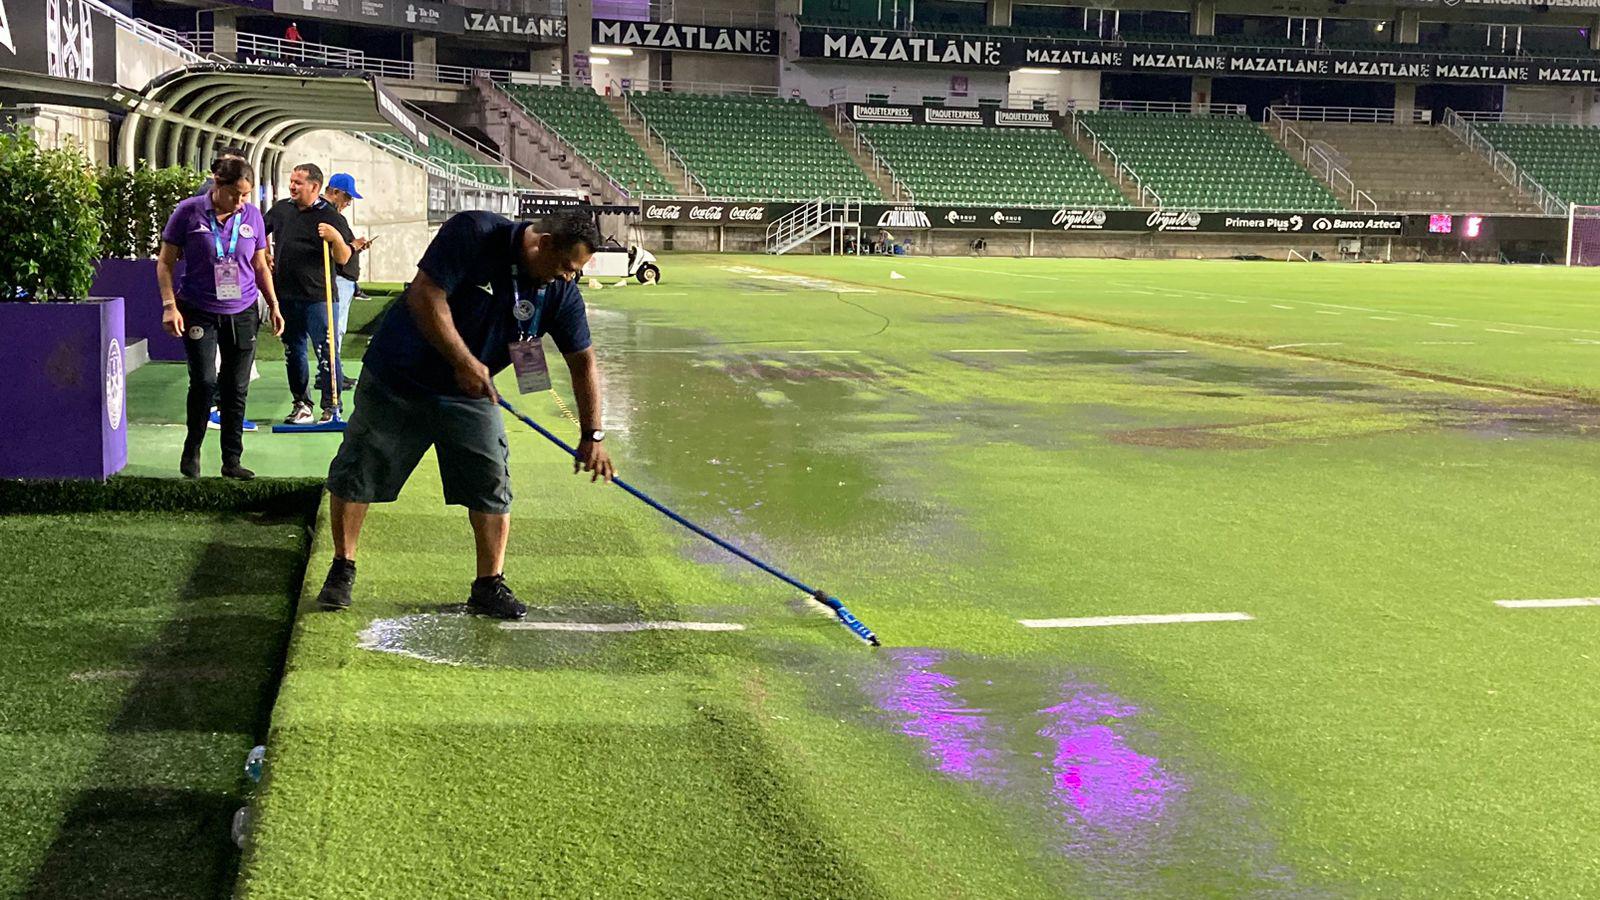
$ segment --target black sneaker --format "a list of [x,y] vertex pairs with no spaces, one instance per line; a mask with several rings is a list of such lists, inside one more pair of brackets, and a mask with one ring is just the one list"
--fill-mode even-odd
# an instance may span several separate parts
[[331,564],[323,586],[317,598],[318,606],[324,610],[333,611],[343,610],[349,607],[352,601],[352,592],[355,579],[356,567],[354,561],[335,558]]
[[526,606],[519,602],[501,575],[478,578],[473,584],[467,606],[469,612],[501,619],[522,619],[526,613]]
[[221,468],[221,475],[228,478],[247,481],[257,477],[253,471],[243,466],[238,462],[231,463],[224,463]]

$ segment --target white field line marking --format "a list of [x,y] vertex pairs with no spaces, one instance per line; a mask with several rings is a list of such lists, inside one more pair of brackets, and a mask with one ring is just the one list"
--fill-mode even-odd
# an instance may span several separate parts
[[1418,341],[1418,345],[1476,345],[1475,341]]
[[[1598,330],[1555,326],[1533,325],[1532,324],[1453,317],[1455,321],[1478,325],[1501,325],[1510,327],[1584,334],[1600,334]],[[1426,314],[1394,311],[1334,303],[1320,302],[1295,298],[1300,304],[1356,312],[1376,313],[1389,312],[1412,318],[1425,318]],[[1165,288],[1165,293],[1228,299],[1226,295],[1214,292],[1177,288]],[[1374,315],[1369,318],[1385,321],[1396,321],[1389,317]],[[1262,299],[1291,299],[1285,298],[1263,297]],[[1110,282],[1127,287],[1127,283]]]
[[1522,332],[1503,329],[1491,328],[1485,328],[1486,331],[1495,333],[1515,335],[1520,335]]
[[728,632],[744,630],[745,625],[732,623],[668,621],[623,622],[615,623],[547,622],[522,622],[502,622],[500,628],[507,630],[537,630],[594,633],[616,633],[658,630],[679,630],[709,632]]
[[1249,301],[1230,298],[1224,298],[1226,302],[1238,304],[1247,304]]
[[1281,309],[1286,310],[1291,310],[1295,308],[1287,305],[1278,304],[1271,304],[1273,308]]
[[1106,616],[1094,617],[1017,620],[1022,626],[1032,628],[1071,628],[1147,624],[1191,623],[1252,620],[1253,616],[1240,612],[1202,613]]
[[1460,327],[1455,324],[1439,322],[1429,322],[1428,324],[1438,327],[1451,328]]
[[1028,353],[1028,349],[997,348],[995,349],[953,349],[946,352],[953,353],[967,353],[980,354],[1003,353]]
[[1323,310],[1316,310],[1315,313],[1318,314],[1333,316],[1338,316],[1343,314],[1338,312]]
[[858,354],[862,351],[856,350],[835,350],[824,349],[820,350],[790,350],[785,352],[793,354]]
[[1392,317],[1372,315],[1374,316],[1369,316],[1369,319],[1381,321],[1387,321],[1391,322],[1398,320]]
[[1062,282],[1064,287],[1066,281],[1053,276],[1048,276],[1002,270],[940,264],[921,260],[915,262],[916,267],[928,267],[950,269],[969,273],[976,272],[1042,280]]
[[1190,352],[1189,350],[1179,349],[1132,349],[1122,351],[1131,354],[1186,354]]
[[1548,608],[1590,606],[1600,606],[1600,598],[1566,598],[1562,599],[1514,600],[1495,600],[1495,605],[1505,608]]
[[1267,346],[1267,350],[1273,350],[1302,347],[1325,346],[1342,346],[1342,342],[1304,342],[1302,343],[1291,343]]
[[1575,338],[1573,342],[1582,344],[1593,345],[1600,344],[1600,341],[1587,339]]

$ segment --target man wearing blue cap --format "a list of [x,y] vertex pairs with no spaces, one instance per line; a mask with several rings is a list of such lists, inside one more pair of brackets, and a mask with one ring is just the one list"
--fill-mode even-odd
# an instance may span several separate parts
[[[355,295],[359,278],[359,257],[369,244],[368,238],[356,238],[351,243],[352,254],[346,263],[338,265],[335,270],[336,306],[337,377],[340,381],[340,392],[351,390],[354,386],[345,376],[342,369],[343,353],[342,345],[346,333],[350,307]],[[330,178],[322,195],[335,209],[348,220],[348,209],[354,200],[363,198],[357,190],[354,177],[347,173],[335,173]]]

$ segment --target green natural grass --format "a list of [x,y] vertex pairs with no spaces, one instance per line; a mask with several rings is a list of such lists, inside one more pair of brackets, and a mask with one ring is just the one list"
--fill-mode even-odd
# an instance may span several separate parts
[[[244,756],[265,730],[305,551],[307,499],[302,486],[254,483],[249,490],[201,490],[119,480],[105,486],[4,484],[0,534],[6,563],[0,577],[0,784],[0,895],[24,897],[221,898],[232,891],[238,857],[228,831],[234,811],[245,802]],[[223,511],[263,505],[274,512]]]
[[[239,888],[245,897],[441,896],[763,896],[910,897],[1298,895],[1583,896],[1600,891],[1596,838],[1594,609],[1501,610],[1494,599],[1593,596],[1600,475],[1593,397],[1600,328],[1589,273],[1529,269],[985,260],[850,260],[673,256],[664,260],[665,284],[586,293],[609,390],[608,439],[623,474],[670,504],[843,597],[889,646],[873,653],[826,618],[789,609],[794,591],[719,558],[620,491],[577,480],[551,446],[511,422],[517,504],[508,577],[539,619],[675,618],[746,623],[745,633],[596,636],[509,631],[451,616],[424,617],[399,648],[465,663],[455,666],[358,647],[370,623],[437,612],[463,600],[473,566],[464,513],[442,507],[430,457],[397,505],[374,509],[361,550],[356,607],[346,614],[301,613],[272,727],[263,816]],[[880,691],[918,659],[947,678],[945,703],[983,709],[1009,785],[951,776]],[[1253,622],[1058,630],[1022,629],[1018,618],[1239,610]],[[1044,737],[1053,703],[1104,693],[1128,709],[1088,714],[1065,751]],[[1158,815],[1117,779],[1131,752],[1168,784]],[[320,522],[304,587],[317,589],[330,551]],[[1076,778],[1088,807],[1051,801],[1051,778]],[[548,395],[518,401],[534,416],[570,435]],[[255,438],[251,452],[270,457],[287,439]]]

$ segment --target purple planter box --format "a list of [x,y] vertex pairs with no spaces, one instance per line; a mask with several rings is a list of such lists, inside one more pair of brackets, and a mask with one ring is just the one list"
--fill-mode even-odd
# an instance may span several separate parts
[[121,296],[79,303],[0,303],[0,399],[0,478],[71,478],[105,480],[127,465],[127,443],[124,302]]
[[[126,320],[125,331],[127,344],[146,339],[150,361],[182,361],[186,359],[182,340],[165,333],[162,327],[162,304],[157,281],[155,259],[105,259],[99,261],[97,275],[89,294],[94,297],[120,297],[124,299]],[[175,284],[183,273],[183,261],[179,260],[174,275]]]

